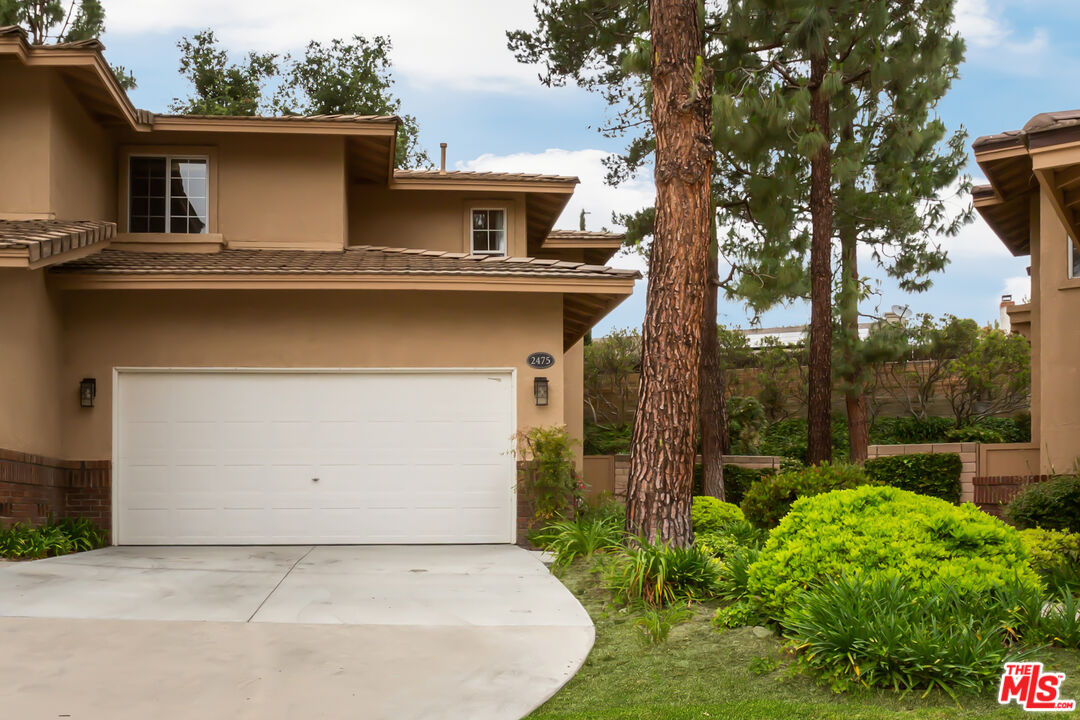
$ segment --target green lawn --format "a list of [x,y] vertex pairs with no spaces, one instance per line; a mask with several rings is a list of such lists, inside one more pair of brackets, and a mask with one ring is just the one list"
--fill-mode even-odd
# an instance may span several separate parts
[[[923,699],[912,693],[902,699],[892,692],[864,692],[840,696],[802,676],[792,674],[789,660],[777,638],[757,638],[748,627],[718,632],[710,624],[713,607],[703,606],[693,620],[673,629],[667,642],[654,648],[642,645],[631,614],[611,608],[587,563],[580,560],[560,575],[564,583],[577,595],[594,620],[597,636],[594,648],[580,673],[560,692],[529,717],[534,719],[649,720],[812,718],[830,719],[1026,717],[1018,707],[1001,708],[990,693],[983,697],[962,697],[959,704],[940,692]],[[1069,651],[1048,651],[1040,658],[1050,670],[1067,673],[1063,697],[1080,700],[1080,654]],[[775,671],[759,675],[750,670],[750,663],[761,656],[784,661]]]

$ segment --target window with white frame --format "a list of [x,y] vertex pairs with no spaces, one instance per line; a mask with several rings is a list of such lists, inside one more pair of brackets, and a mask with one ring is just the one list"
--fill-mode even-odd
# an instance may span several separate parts
[[1076,278],[1080,279],[1080,250],[1078,250],[1076,244],[1071,237],[1067,236],[1068,254],[1068,261],[1069,278]]
[[132,155],[129,160],[129,208],[128,231],[132,233],[162,233],[199,234],[208,232],[208,161],[206,157],[193,157],[162,155]]
[[476,208],[471,211],[472,220],[471,225],[471,251],[475,254],[506,255],[506,209],[486,209]]

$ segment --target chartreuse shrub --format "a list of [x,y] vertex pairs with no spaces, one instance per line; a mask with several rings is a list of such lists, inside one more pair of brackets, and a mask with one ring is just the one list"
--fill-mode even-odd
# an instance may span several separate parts
[[657,609],[676,601],[694,601],[715,597],[719,568],[719,562],[696,545],[684,548],[661,543],[651,543],[639,537],[636,542],[620,553],[612,556],[604,571],[604,584],[614,595],[617,601],[629,605],[643,604]]
[[823,463],[819,465],[789,471],[763,478],[751,486],[744,497],[741,507],[746,519],[757,528],[774,528],[786,514],[797,499],[817,495],[839,489],[853,488],[871,482],[861,468],[853,465]]
[[[837,576],[795,597],[783,616],[783,626],[793,648],[799,652],[799,664],[838,691],[860,686],[904,691],[939,688],[955,698],[957,691],[976,693],[992,688],[1001,675],[1003,663],[1023,659],[1028,653],[1017,646],[1009,629],[1013,612],[1006,596],[990,590],[972,590],[930,577],[909,581],[897,570]],[[1040,597],[1028,587],[1019,597]],[[1010,580],[1003,587],[1011,591],[1018,586]]]
[[692,507],[691,511],[693,528],[695,533],[704,532],[720,532],[736,522],[745,520],[743,513],[737,505],[725,502],[709,496],[697,496],[692,498]]
[[1048,588],[1065,587],[1075,590],[1080,589],[1080,534],[1034,528],[1020,531],[1020,536],[1029,555],[1032,568],[1043,580]]
[[871,573],[892,572],[915,592],[926,592],[934,582],[953,586],[960,596],[998,586],[1015,575],[1021,586],[1039,590],[1040,581],[1028,563],[1027,553],[1017,530],[969,504],[957,506],[941,500],[890,487],[866,486],[799,499],[774,530],[749,572],[748,593],[759,598],[765,610],[780,622],[784,611],[808,588],[848,575],[857,579]]
[[519,458],[522,462],[519,472],[519,481],[526,495],[534,504],[535,519],[542,521],[549,521],[566,514],[580,502],[582,487],[574,465],[575,460],[574,447],[577,443],[568,433],[564,425],[535,427],[517,433]]
[[1021,528],[1041,527],[1045,529],[1066,530],[1072,532],[1080,532],[1080,477],[1073,475],[1065,475],[1052,478],[1044,482],[1030,485],[1023,489],[1006,509],[1006,516],[1012,523]]
[[962,463],[959,455],[952,453],[933,454],[927,453],[881,457],[869,460],[864,465],[864,470],[872,484],[887,485],[956,503],[960,500]]

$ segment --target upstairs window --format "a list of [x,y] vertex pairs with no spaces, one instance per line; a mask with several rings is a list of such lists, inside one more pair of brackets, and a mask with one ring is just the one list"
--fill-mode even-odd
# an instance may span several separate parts
[[506,209],[472,209],[471,249],[473,254],[506,255]]
[[1076,244],[1071,237],[1067,236],[1068,252],[1068,258],[1069,278],[1075,278],[1080,279],[1080,251],[1077,250]]
[[199,234],[208,232],[208,162],[206,157],[146,156],[130,156],[129,179],[129,214],[128,231],[132,233],[162,233]]

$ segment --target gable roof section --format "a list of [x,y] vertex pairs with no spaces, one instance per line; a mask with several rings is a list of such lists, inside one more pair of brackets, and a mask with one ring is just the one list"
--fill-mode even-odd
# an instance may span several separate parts
[[115,223],[102,221],[0,220],[0,266],[15,267],[39,267],[70,259],[84,249],[88,252],[94,251],[114,237],[116,230]]
[[1080,109],[1036,114],[1022,128],[977,138],[972,145],[976,160],[989,181],[989,185],[973,188],[974,206],[1011,252],[1016,256],[1030,253],[1030,205],[1032,196],[1042,190],[1049,195],[1055,211],[1076,242],[1080,234]]

